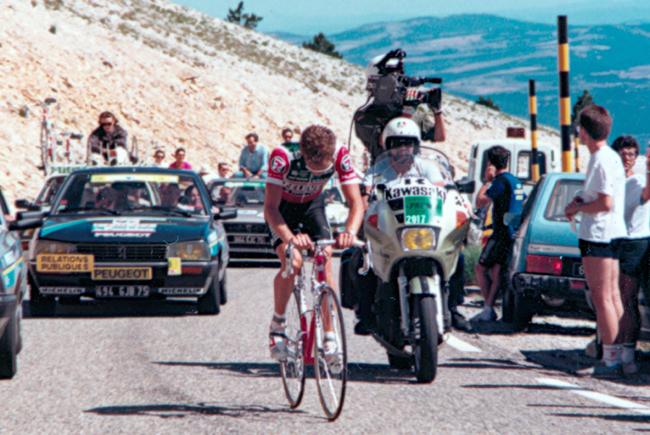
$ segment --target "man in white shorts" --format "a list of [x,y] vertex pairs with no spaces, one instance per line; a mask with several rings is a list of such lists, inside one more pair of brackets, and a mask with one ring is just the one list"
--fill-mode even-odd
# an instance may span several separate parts
[[579,114],[578,131],[580,142],[586,145],[591,153],[584,185],[584,196],[573,200],[566,208],[565,214],[571,221],[579,211],[583,214],[578,235],[584,271],[596,311],[597,323],[603,346],[603,356],[594,368],[593,377],[614,378],[622,376],[621,367],[622,348],[619,343],[619,325],[623,312],[619,287],[619,252],[620,239],[627,236],[624,217],[625,201],[625,174],[620,157],[606,142],[612,126],[612,119],[608,111],[600,106],[592,105],[583,109]]

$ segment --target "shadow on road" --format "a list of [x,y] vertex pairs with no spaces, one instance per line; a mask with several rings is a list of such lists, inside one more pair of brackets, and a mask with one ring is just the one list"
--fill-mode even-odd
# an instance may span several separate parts
[[104,406],[83,411],[100,415],[117,416],[132,415],[151,416],[165,418],[182,418],[188,415],[196,414],[205,415],[213,415],[238,418],[241,417],[260,417],[267,414],[274,414],[285,413],[289,414],[304,413],[303,411],[294,411],[287,408],[271,408],[259,405],[226,406],[212,405],[204,403],[199,403],[195,405],[181,404],[156,404],[134,405]]
[[[134,300],[115,300],[113,301],[94,301],[90,302],[64,303],[57,302],[55,315],[48,318],[94,318],[127,317],[169,317],[184,316],[190,314],[196,314],[196,302],[176,301],[148,300],[144,301]],[[23,311],[25,319],[37,318],[31,315],[30,304],[29,299],[23,302]]]
[[[204,367],[209,369],[230,372],[231,375],[244,377],[281,378],[280,367],[279,363],[229,362],[220,363],[214,362],[193,362],[171,361],[153,361],[154,364],[173,366]],[[390,384],[407,383],[414,383],[414,373],[410,370],[399,370],[393,369],[388,365],[380,364],[358,363],[353,362],[348,364],[348,381],[353,382],[382,383]],[[311,378],[315,377],[313,366],[307,366],[306,377]]]
[[[522,334],[564,335],[567,336],[588,336],[596,334],[595,327],[577,326],[562,325],[549,323],[531,323]],[[512,335],[517,333],[509,323],[498,321],[493,322],[472,322],[473,333],[485,335]]]
[[451,362],[439,363],[438,367],[450,368],[473,369],[492,369],[515,370],[529,370],[534,369],[534,367],[524,366],[513,361],[501,359],[483,359],[461,358],[455,358],[447,360]]

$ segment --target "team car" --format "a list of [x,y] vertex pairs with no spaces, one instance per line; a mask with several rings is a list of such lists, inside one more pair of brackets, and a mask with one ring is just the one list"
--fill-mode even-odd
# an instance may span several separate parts
[[237,208],[237,218],[223,224],[224,225],[230,250],[230,256],[232,260],[246,260],[250,259],[263,260],[278,260],[272,246],[269,229],[264,217],[264,203],[266,180],[262,179],[249,180],[245,179],[222,179],[213,181],[209,184],[209,190],[212,198],[218,205],[233,206]]
[[[534,315],[544,311],[561,309],[576,312],[588,317],[593,316],[590,297],[582,265],[577,234],[571,230],[571,224],[564,215],[565,208],[583,187],[585,175],[573,173],[551,173],[543,176],[533,189],[523,209],[520,222],[512,222],[516,226],[520,225],[515,237],[508,269],[508,280],[504,294],[503,312],[504,320],[512,324],[516,330],[523,330],[529,323]],[[519,221],[518,217],[506,215],[506,219],[515,219]]]
[[129,168],[116,167],[78,170],[69,175],[56,197],[49,212],[23,213],[22,218],[13,225],[20,229],[37,228],[29,246],[28,256],[31,311],[33,315],[54,315],[57,299],[78,300],[83,297],[101,300],[119,298],[142,299],[164,299],[170,297],[196,297],[198,314],[217,314],[227,299],[226,284],[226,268],[229,258],[229,250],[221,220],[236,216],[236,210],[214,209],[204,184],[196,172],[153,168]]

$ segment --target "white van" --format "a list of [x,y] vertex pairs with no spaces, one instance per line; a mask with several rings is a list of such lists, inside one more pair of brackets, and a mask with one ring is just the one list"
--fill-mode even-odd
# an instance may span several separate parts
[[[510,138],[499,140],[486,140],[473,145],[471,151],[467,178],[476,181],[476,187],[474,193],[469,196],[471,205],[475,204],[476,195],[481,187],[485,182],[484,176],[487,165],[487,150],[494,146],[502,146],[510,151],[510,155],[508,172],[518,177],[523,184],[525,193],[529,194],[535,184],[532,180],[532,151],[530,139],[516,139]],[[538,142],[538,149],[540,176],[546,173],[562,172],[560,145]]]

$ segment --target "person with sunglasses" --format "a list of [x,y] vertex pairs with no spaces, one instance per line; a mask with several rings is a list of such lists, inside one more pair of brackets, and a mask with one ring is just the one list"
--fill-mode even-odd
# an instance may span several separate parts
[[[347,148],[338,144],[334,133],[328,127],[313,125],[305,129],[301,137],[298,151],[293,152],[282,146],[275,148],[270,155],[264,205],[264,215],[271,231],[273,247],[282,264],[280,271],[285,270],[285,248],[291,242],[294,246],[294,272],[299,269],[302,261],[301,251],[313,247],[313,241],[332,239],[332,235],[325,212],[325,203],[321,193],[332,176],[338,174],[343,195],[351,206],[345,230],[336,238],[338,247],[344,249],[353,246],[363,218],[364,209],[359,187],[360,179],[356,172]],[[274,280],[274,313],[270,327],[270,350],[272,358],[281,360],[287,357],[287,348],[284,338],[286,306],[290,298],[295,278],[293,273],[285,279],[279,271]],[[332,246],[325,249],[325,280],[331,287],[336,288],[332,270]],[[326,350],[327,355],[336,355],[335,349]]]
[[[121,155],[126,156],[125,160],[128,159],[135,164],[135,158],[129,154],[127,146],[128,132],[118,124],[118,121],[114,114],[108,111],[104,111],[99,116],[98,122],[99,126],[93,131],[89,137],[88,142],[91,153],[102,155],[106,163],[113,165],[120,163],[127,163],[119,161]],[[123,149],[123,151],[118,151],[118,147]]]

